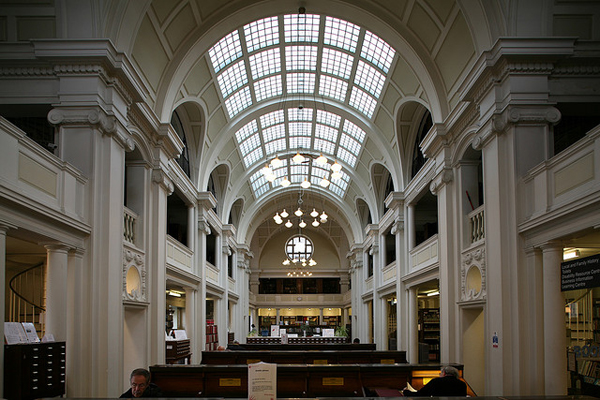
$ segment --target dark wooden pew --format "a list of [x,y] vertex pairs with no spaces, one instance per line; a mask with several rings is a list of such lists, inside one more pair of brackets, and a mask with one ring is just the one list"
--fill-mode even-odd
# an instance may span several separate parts
[[[277,364],[277,398],[362,397],[374,392],[378,389],[403,389],[408,381],[416,388],[421,387],[423,375],[436,376],[442,365],[430,364],[417,365],[411,364],[331,364],[327,365],[313,364]],[[248,398],[248,365],[202,365],[155,365],[150,367],[153,382],[161,388],[165,397],[203,397]],[[462,371],[463,365],[453,365]]]
[[339,351],[344,350],[344,351],[367,350],[376,350],[376,344],[372,343],[361,343],[357,344],[349,343],[287,343],[289,344],[273,343],[258,344],[256,343],[246,343],[239,345],[240,350],[278,350],[282,351],[295,350],[334,350]]

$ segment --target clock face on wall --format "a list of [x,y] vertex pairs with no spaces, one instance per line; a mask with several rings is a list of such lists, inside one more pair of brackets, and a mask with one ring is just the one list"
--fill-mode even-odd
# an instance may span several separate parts
[[308,237],[299,234],[292,237],[286,242],[285,249],[286,254],[289,259],[293,262],[302,262],[309,261],[312,257],[314,249],[312,241]]

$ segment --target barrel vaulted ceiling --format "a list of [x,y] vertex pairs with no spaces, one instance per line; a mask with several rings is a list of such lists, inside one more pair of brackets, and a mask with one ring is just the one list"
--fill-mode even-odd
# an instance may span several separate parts
[[[487,28],[486,22],[490,17],[479,1],[390,0],[286,1],[155,0],[112,3],[112,14],[121,17],[106,26],[118,49],[129,54],[149,88],[147,100],[162,121],[168,123],[175,108],[184,115],[188,128],[186,132],[194,179],[200,191],[205,190],[211,172],[224,164],[228,173],[225,195],[220,199],[225,219],[236,201],[243,200],[243,212],[238,228],[240,238],[248,243],[255,230],[274,231],[271,215],[299,193],[299,184],[306,176],[313,185],[306,191],[310,204],[336,209],[332,233],[336,238],[346,236],[351,243],[363,235],[356,202],[363,201],[369,206],[374,222],[381,213],[381,200],[376,198],[374,171],[386,168],[393,180],[395,190],[403,190],[407,182],[408,158],[413,146],[415,130],[399,116],[403,109],[418,104],[431,112],[434,123],[442,122],[460,101],[459,82],[483,48],[487,48],[498,33]],[[342,164],[342,177],[322,189],[317,183],[331,172],[309,162],[294,169],[290,159],[299,149],[316,157],[321,154]],[[275,155],[284,161],[274,183],[266,182],[260,171]],[[279,186],[284,170],[297,179],[287,189]]]

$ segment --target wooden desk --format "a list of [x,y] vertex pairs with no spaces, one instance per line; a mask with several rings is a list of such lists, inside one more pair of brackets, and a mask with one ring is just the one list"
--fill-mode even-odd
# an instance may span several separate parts
[[[418,385],[418,378],[413,381],[413,373],[422,374],[424,370],[436,374],[441,369],[441,365],[431,364],[418,365],[406,364],[332,364],[328,365],[286,364],[277,364],[277,398],[324,397],[364,397],[364,388],[378,388],[401,389],[405,387],[407,382]],[[150,367],[153,382],[161,388],[165,397],[206,397],[247,398],[248,390],[248,372],[247,365],[155,365]],[[463,365],[453,365],[462,371]]]

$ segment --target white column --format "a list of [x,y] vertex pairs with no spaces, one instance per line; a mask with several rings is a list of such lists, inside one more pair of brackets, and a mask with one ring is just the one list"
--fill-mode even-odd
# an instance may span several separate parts
[[65,284],[68,280],[68,247],[59,244],[57,245],[46,245],[47,253],[46,294],[46,332],[53,335],[56,341],[66,341],[67,337],[67,292],[65,289]]
[[319,324],[322,325],[323,325],[323,308],[319,308]]
[[406,211],[407,215],[406,216],[406,229],[408,241],[408,251],[412,250],[415,246],[416,240],[416,234],[414,217],[415,215],[415,208],[413,204],[408,204]]
[[192,205],[188,205],[187,222],[187,247],[193,252],[195,248],[194,244],[196,235],[195,212],[195,207],[192,203]]
[[[197,321],[198,314],[196,309],[197,295],[197,290],[186,286],[185,291],[186,300],[185,305],[185,326],[184,326],[188,338],[195,338],[198,334],[198,329],[202,329],[200,325],[199,327]],[[201,353],[200,355],[201,349],[197,347],[198,341],[196,340],[190,340],[190,350],[192,354],[191,364],[200,363]]]
[[[279,325],[280,323],[280,310],[278,307],[276,310],[276,324]],[[269,329],[271,328],[269,327],[268,327]]]
[[560,265],[562,261],[562,246],[550,243],[542,247],[543,255],[543,274],[544,320],[544,354],[545,376],[545,396],[559,395],[566,395],[567,377],[566,341],[564,315],[564,296],[561,290],[561,273]]
[[408,291],[408,362],[412,364],[418,363],[418,356],[419,352],[418,341],[418,319],[417,312],[418,314],[417,292],[416,287],[411,287]]

